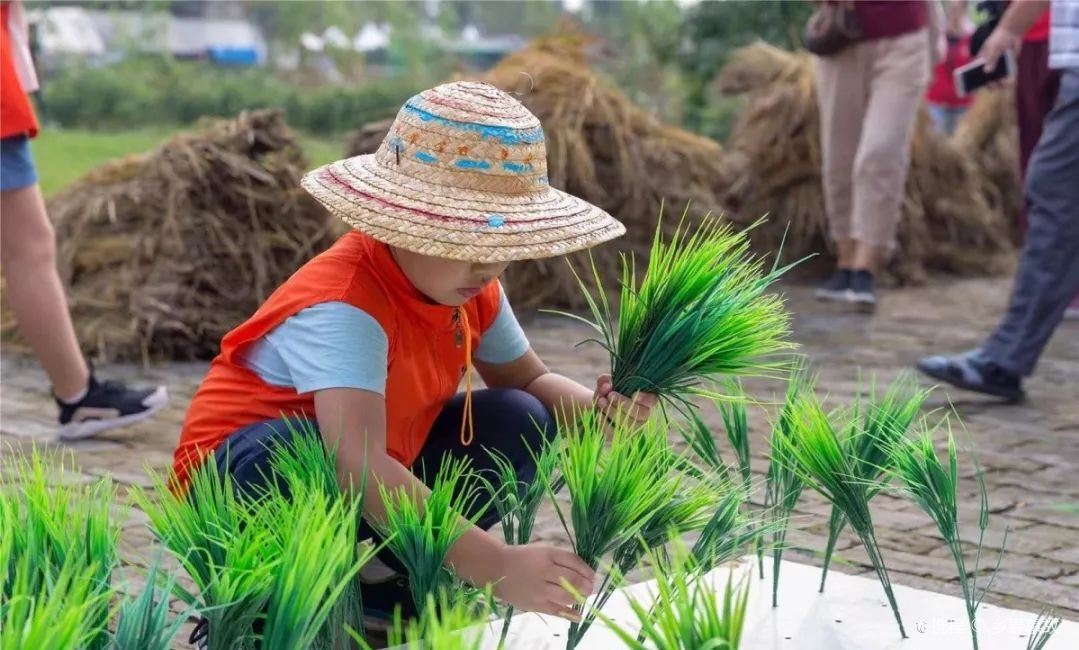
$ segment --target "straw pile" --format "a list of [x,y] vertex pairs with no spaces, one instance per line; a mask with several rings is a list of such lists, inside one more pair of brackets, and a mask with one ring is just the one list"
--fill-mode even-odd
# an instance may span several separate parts
[[56,227],[61,276],[68,287],[74,324],[82,347],[95,358],[107,360],[208,359],[216,354],[221,336],[251,314],[268,295],[300,265],[332,243],[335,221],[299,187],[299,178],[308,165],[279,111],[258,111],[210,124],[202,131],[181,134],[149,154],[128,157],[99,168],[47,202]]
[[[552,184],[602,207],[627,225],[626,237],[593,250],[593,256],[602,276],[613,282],[618,278],[618,251],[630,251],[646,259],[662,204],[668,205],[666,222],[673,227],[688,201],[693,215],[724,212],[715,195],[723,185],[722,149],[717,142],[660,122],[602,80],[585,64],[587,40],[577,35],[541,40],[504,59],[482,79],[518,97],[543,123],[548,154],[548,175]],[[581,293],[563,259],[518,263],[511,266],[505,284],[516,306],[581,306]],[[370,124],[351,138],[349,155],[374,152],[390,124]],[[588,263],[587,253],[570,256],[579,270]]]
[[979,91],[972,106],[960,121],[952,139],[957,148],[973,161],[980,172],[981,190],[992,207],[1003,212],[1014,235],[1018,236],[1018,218],[1023,199],[1022,188],[1019,177],[1017,116],[1012,88]]
[[[746,106],[733,127],[725,158],[726,174],[732,180],[720,198],[737,221],[748,222],[767,212],[773,217],[753,234],[757,247],[767,250],[777,246],[789,224],[785,257],[792,258],[827,250],[827,225],[820,182],[819,122],[810,56],[805,52],[792,53],[761,42],[737,50],[716,80],[721,92],[746,95]],[[951,142],[933,129],[926,115],[918,117],[912,145],[912,165],[906,190],[896,252],[887,272],[900,283],[922,282],[932,270],[977,275],[1003,268],[1012,247],[1008,234],[1012,218],[994,178],[988,177],[972,152],[1007,148],[1007,142],[989,142],[989,137],[970,137],[970,146]]]

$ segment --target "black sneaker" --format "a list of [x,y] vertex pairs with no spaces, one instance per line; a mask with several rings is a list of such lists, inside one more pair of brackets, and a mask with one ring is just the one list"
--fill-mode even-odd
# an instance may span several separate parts
[[874,287],[874,279],[872,273],[866,270],[856,270],[851,272],[850,285],[846,293],[845,299],[849,302],[859,311],[870,313],[875,311],[877,304]]
[[208,619],[201,617],[190,635],[188,641],[198,650],[208,650]]
[[87,393],[78,403],[70,404],[55,399],[60,409],[59,420],[59,437],[65,441],[89,437],[109,429],[126,426],[149,418],[168,403],[167,389],[163,385],[150,389],[136,390],[128,389],[123,383],[110,381],[98,382],[91,372]]
[[1021,384],[1021,377],[1006,370],[985,356],[978,349],[966,354],[949,357],[945,356],[931,356],[921,359],[916,367],[926,375],[957,387],[1002,398],[1011,403],[1022,401],[1026,397]]
[[814,295],[818,300],[827,301],[842,301],[846,300],[846,295],[850,285],[852,272],[848,269],[837,269],[831,278],[821,286],[815,290]]

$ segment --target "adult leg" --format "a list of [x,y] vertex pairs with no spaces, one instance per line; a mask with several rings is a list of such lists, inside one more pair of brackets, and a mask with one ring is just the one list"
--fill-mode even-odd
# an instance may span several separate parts
[[88,437],[109,429],[135,423],[151,416],[167,404],[168,396],[164,386],[142,390],[130,390],[119,382],[98,382],[90,371],[78,346],[63,287],[56,269],[55,238],[37,182],[27,138],[19,136],[0,139],[0,265],[5,275],[8,302],[24,337],[49,377],[59,408],[59,436],[64,439]]
[[868,90],[867,61],[868,43],[857,43],[832,56],[815,58],[816,97],[819,109],[822,187],[830,235],[835,247],[837,272],[815,294],[822,300],[843,300],[848,289],[854,251],[851,220],[852,200],[852,175],[858,143],[861,133]]
[[1079,71],[1067,70],[1062,77],[1058,103],[1046,120],[1042,138],[1032,156],[1027,176],[1026,191],[1029,219],[1029,227],[1008,309],[1000,324],[982,348],[985,356],[1009,372],[1024,376],[1031,374],[1040,355],[1079,287],[1079,146]]
[[82,393],[88,385],[89,371],[79,347],[69,313],[64,289],[56,268],[55,234],[48,218],[39,186],[36,184],[0,193],[0,266],[3,270],[6,284],[6,298],[22,334],[51,381],[55,394],[62,399],[69,399]]
[[927,40],[924,30],[898,37],[874,41],[870,69],[870,92],[853,172],[852,235],[856,243],[852,266],[851,286],[847,297],[860,311],[871,312],[876,308],[875,276],[894,247],[909,166],[911,136],[929,73]]
[[928,52],[924,30],[890,39],[881,39],[873,43],[875,53],[870,70],[870,92],[853,171],[852,234],[857,243],[853,268],[877,273],[887,253],[893,249],[910,161],[910,143],[918,109],[928,77]]
[[[1060,84],[1060,71],[1048,68],[1048,41],[1024,43],[1018,58],[1015,92],[1017,115],[1019,150],[1019,168],[1020,180],[1024,185],[1031,156],[1040,139],[1046,117],[1055,104]],[[1021,236],[1025,235],[1028,226],[1025,199],[1020,212],[1019,232]]]
[[1031,373],[1046,344],[1062,318],[1068,303],[1079,289],[1079,184],[1075,181],[1079,162],[1079,71],[1069,70],[1063,76],[1058,104],[1046,121],[1043,136],[1032,157],[1027,177],[1026,192],[1030,222],[1008,308],[1000,323],[981,348],[974,353],[955,357],[933,356],[921,360],[917,366],[926,374],[960,387],[1013,400],[1022,399],[1021,377]]

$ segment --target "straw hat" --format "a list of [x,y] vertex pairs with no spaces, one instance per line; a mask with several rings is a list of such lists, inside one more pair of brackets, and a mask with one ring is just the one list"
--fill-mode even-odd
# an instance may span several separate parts
[[355,228],[383,242],[422,254],[465,261],[492,262],[552,257],[591,247],[622,235],[625,227],[601,209],[548,185],[544,136],[539,120],[514,98],[489,84],[457,81],[416,94],[403,106],[377,152],[334,162],[307,173],[301,182],[304,188],[336,215]]

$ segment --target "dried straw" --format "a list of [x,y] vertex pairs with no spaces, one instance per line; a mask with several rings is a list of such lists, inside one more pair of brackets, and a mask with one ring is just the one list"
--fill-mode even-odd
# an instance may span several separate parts
[[257,309],[260,303],[301,264],[331,244],[337,223],[298,186],[307,163],[279,111],[257,111],[207,125],[203,130],[180,134],[149,154],[128,157],[98,168],[47,202],[56,227],[61,276],[69,290],[72,314],[80,344],[92,356],[104,360],[207,359],[216,354],[221,337]]

